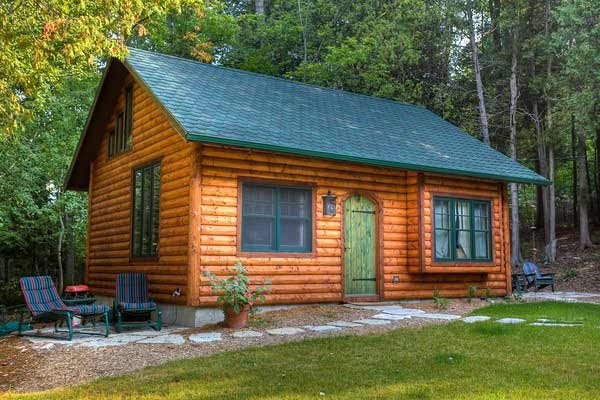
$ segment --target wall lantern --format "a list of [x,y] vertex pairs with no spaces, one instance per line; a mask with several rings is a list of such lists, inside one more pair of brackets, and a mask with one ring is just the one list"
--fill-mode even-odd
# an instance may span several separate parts
[[323,215],[326,216],[335,216],[336,214],[336,200],[337,196],[331,193],[331,191],[327,191],[329,192],[321,198],[323,198]]

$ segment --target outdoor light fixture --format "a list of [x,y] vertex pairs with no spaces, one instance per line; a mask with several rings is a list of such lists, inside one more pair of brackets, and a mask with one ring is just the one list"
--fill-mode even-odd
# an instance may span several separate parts
[[323,196],[323,215],[326,216],[335,216],[336,214],[336,200],[337,196],[332,194],[329,190],[327,194]]

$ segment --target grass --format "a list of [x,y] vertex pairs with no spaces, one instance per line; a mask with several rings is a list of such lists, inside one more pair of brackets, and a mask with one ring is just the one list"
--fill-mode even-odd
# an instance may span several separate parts
[[116,378],[104,378],[87,385],[61,390],[24,395],[8,394],[8,399],[153,399],[311,399],[320,398],[351,399],[527,399],[531,398],[574,399],[596,399],[600,390],[600,358],[596,349],[600,339],[600,306],[580,304],[546,302],[536,303],[498,304],[478,310],[474,314],[502,317],[519,317],[532,321],[538,318],[581,321],[585,326],[569,328],[503,325],[492,322],[466,324],[461,322],[415,329],[401,329],[382,335],[350,336],[312,340],[224,353],[209,357],[177,361]]

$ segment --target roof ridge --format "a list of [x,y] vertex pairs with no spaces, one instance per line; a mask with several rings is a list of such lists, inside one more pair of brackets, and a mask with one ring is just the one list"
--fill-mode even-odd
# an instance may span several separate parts
[[131,53],[131,50],[148,53],[154,55],[173,59],[206,67],[230,71],[237,73],[245,74],[289,83],[332,92],[346,94],[366,98],[376,101],[387,102],[408,107],[412,107],[430,112],[437,116],[434,112],[421,105],[406,103],[398,100],[388,99],[360,93],[353,92],[341,89],[336,89],[295,80],[287,79],[281,77],[250,71],[219,65],[211,64],[195,60],[157,52],[133,47],[128,46],[127,48]]

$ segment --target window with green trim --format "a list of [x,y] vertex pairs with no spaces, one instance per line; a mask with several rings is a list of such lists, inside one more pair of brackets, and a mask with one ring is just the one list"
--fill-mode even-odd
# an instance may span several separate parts
[[312,198],[310,189],[269,185],[243,184],[242,191],[242,250],[252,252],[312,252]]
[[132,256],[138,258],[156,257],[158,253],[159,211],[160,185],[160,163],[151,165],[134,170],[134,192],[133,211],[132,234]]
[[491,203],[487,201],[439,197],[434,197],[434,237],[435,261],[476,260],[491,260]]

